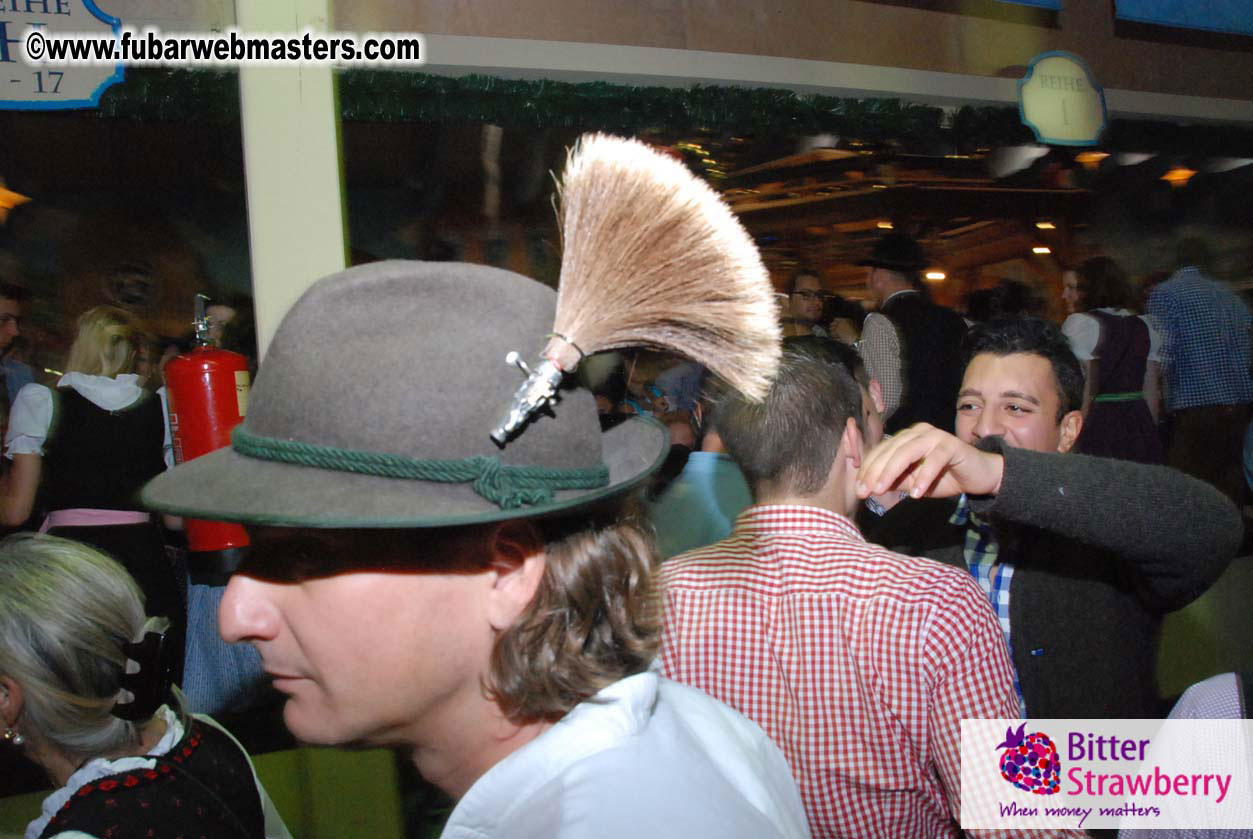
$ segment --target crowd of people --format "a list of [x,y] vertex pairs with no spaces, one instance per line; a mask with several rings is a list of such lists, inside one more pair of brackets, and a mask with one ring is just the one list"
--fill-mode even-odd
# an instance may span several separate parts
[[[283,696],[283,724],[304,744],[403,747],[423,777],[455,800],[444,837],[960,837],[960,722],[971,718],[1161,718],[1171,711],[1154,678],[1160,620],[1210,589],[1242,545],[1242,451],[1252,403],[1249,309],[1225,284],[1209,277],[1204,247],[1184,240],[1177,270],[1153,288],[1142,316],[1133,287],[1112,259],[1089,259],[1064,276],[1065,324],[1047,322],[1022,287],[979,297],[983,315],[967,318],[930,300],[918,276],[926,258],[915,240],[894,231],[865,260],[871,313],[826,299],[816,272],[789,278],[781,365],[762,401],[716,384],[696,361],[631,350],[590,378],[565,385],[559,403],[501,448],[484,433],[486,414],[520,382],[502,358],[552,331],[555,292],[502,269],[447,263],[376,262],[319,281],[295,303],[278,330],[232,446],[174,467],[155,346],[128,312],[100,306],[82,315],[62,376],[46,385],[16,361],[4,364],[9,401],[0,506],[6,526],[35,530],[0,544],[0,706],[3,739],[40,765],[56,787],[26,835],[239,836],[288,836],[239,742],[209,716],[255,699],[260,680]],[[244,523],[252,545],[228,584],[196,597],[174,537],[183,516]],[[1201,692],[1220,693],[1225,714],[1243,714],[1238,673],[1190,690],[1175,714],[1192,717]],[[0,288],[0,343],[17,338],[21,292]],[[220,652],[247,641],[250,658]]]

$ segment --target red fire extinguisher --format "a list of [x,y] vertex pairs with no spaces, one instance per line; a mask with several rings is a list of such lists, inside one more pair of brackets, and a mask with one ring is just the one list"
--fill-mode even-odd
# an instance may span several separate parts
[[[206,296],[197,293],[195,305],[196,348],[167,362],[165,372],[170,424],[175,459],[179,464],[230,444],[231,432],[246,416],[250,382],[248,361],[245,356],[211,346],[209,336],[209,321],[205,314]],[[185,519],[185,533],[190,553],[222,552],[249,545],[247,534],[241,525],[225,522]]]

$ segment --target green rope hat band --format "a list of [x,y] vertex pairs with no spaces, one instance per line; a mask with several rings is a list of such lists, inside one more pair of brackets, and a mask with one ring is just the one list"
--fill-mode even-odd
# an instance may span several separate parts
[[498,457],[477,456],[456,460],[419,459],[398,455],[349,449],[254,435],[239,425],[232,435],[232,448],[241,455],[256,459],[374,476],[449,483],[473,483],[474,492],[503,509],[516,509],[526,505],[544,504],[552,500],[554,490],[599,488],[609,485],[609,472],[605,465],[587,468],[555,468],[510,466],[502,465]]

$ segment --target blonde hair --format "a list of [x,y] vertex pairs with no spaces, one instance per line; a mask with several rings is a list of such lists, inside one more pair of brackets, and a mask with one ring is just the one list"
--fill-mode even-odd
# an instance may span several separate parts
[[17,729],[34,744],[45,744],[67,756],[92,757],[139,743],[137,726],[110,714],[118,698],[127,659],[121,644],[139,638],[145,623],[142,595],[135,582],[120,564],[82,543],[47,535],[19,534],[0,541],[0,674],[22,685],[24,705]]
[[96,306],[83,313],[79,318],[77,335],[69,351],[65,365],[66,371],[111,377],[132,371],[138,347],[148,337],[138,319],[125,310],[110,306]]

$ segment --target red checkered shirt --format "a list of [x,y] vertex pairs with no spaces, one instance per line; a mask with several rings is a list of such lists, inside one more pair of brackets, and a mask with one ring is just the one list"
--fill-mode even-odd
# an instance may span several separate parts
[[961,718],[1016,718],[1020,714],[1002,632],[987,600],[969,573],[931,560],[902,556],[866,542],[849,519],[813,506],[755,506],[741,514],[729,539],[679,556],[661,566],[665,614],[661,660],[665,675],[710,693],[757,722],[781,748],[797,780],[814,837],[897,837],[911,839],[958,836]]

